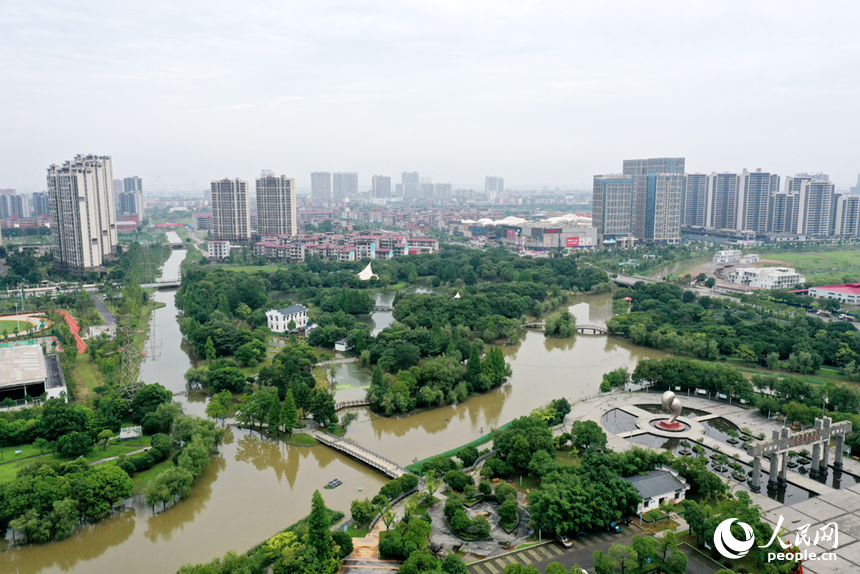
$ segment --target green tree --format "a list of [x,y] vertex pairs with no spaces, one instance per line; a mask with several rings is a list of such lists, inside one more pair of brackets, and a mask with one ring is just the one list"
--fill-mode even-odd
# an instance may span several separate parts
[[498,513],[501,523],[505,526],[509,528],[516,524],[517,520],[518,506],[515,500],[511,500],[509,499],[502,503],[499,507]]
[[211,361],[215,359],[216,355],[216,351],[211,337],[208,337],[205,344],[204,350],[204,354],[205,358]]
[[113,432],[109,429],[105,429],[100,432],[98,436],[98,440],[102,445],[105,451],[108,443],[113,436]]
[[332,544],[330,514],[319,491],[315,490],[312,496],[312,505],[311,512],[308,518],[308,527],[307,544],[313,551],[315,557],[318,562],[323,563],[327,562],[332,556]]
[[316,387],[311,393],[309,409],[312,418],[318,423],[324,425],[337,423],[337,419],[334,396],[329,390],[321,387]]
[[280,434],[280,428],[282,419],[281,415],[282,407],[281,403],[277,396],[277,392],[275,392],[273,398],[268,414],[268,424],[269,428]]
[[295,426],[298,424],[298,414],[295,401],[293,397],[292,391],[288,389],[281,409],[281,424],[289,435],[291,435]]
[[221,419],[229,413],[232,403],[232,393],[228,390],[213,394],[210,398],[205,411],[207,416],[216,420]]
[[350,507],[352,520],[359,524],[367,524],[375,515],[377,511],[373,504],[367,499],[362,500],[353,500]]

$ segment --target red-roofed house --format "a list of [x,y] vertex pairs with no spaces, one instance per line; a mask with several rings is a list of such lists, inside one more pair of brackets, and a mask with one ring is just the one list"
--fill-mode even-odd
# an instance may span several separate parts
[[837,299],[843,303],[858,304],[860,301],[860,283],[849,283],[845,284],[818,287],[809,287],[809,295],[817,299],[820,298]]

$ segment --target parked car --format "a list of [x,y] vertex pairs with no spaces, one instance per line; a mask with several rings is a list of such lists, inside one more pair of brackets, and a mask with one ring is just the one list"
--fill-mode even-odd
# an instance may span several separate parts
[[561,544],[566,548],[570,548],[572,547],[572,543],[568,536],[559,536],[558,539]]
[[621,533],[621,527],[619,526],[613,521],[607,526],[607,530],[611,532],[617,533]]

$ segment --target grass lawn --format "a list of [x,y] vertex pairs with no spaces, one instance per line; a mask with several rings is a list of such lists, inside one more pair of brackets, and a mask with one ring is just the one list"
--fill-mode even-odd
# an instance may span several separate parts
[[330,384],[328,378],[328,372],[326,367],[317,365],[312,368],[312,374],[316,381],[316,386],[321,387],[328,388]]
[[566,449],[557,451],[555,459],[556,463],[562,466],[580,466],[580,459],[579,454],[575,455],[569,450]]
[[678,529],[679,524],[669,519],[661,520],[656,522],[648,524],[642,524],[650,530],[655,533],[671,529]]
[[368,532],[368,524],[363,525],[351,524],[347,532],[350,537],[355,538],[363,538],[367,536]]
[[281,440],[287,444],[297,446],[314,446],[318,444],[318,441],[311,436],[307,434],[301,433],[295,433],[290,437],[282,437]]
[[94,389],[105,384],[103,376],[95,362],[92,359],[87,352],[77,355],[76,366],[72,376],[73,391],[76,402],[83,403],[87,401]]
[[[271,366],[272,362],[271,358],[266,357],[258,362],[256,366],[252,367],[248,366],[239,368],[246,377],[251,376],[257,373],[262,368],[267,366]],[[235,361],[235,357],[225,357],[230,359]]]
[[[3,457],[0,461],[0,482],[5,482],[13,480],[19,470],[31,465],[37,465],[52,460],[58,460],[62,462],[70,462],[73,458],[63,458],[55,459],[51,453],[39,454],[39,450],[32,444],[2,448]],[[149,445],[150,437],[146,436],[141,438],[141,444],[137,444],[137,440],[121,444],[109,443],[107,450],[102,450],[101,445],[97,445],[83,458],[89,462],[116,456],[143,448]],[[15,454],[15,450],[22,450],[21,454]]]
[[10,334],[15,333],[19,331],[26,331],[34,326],[28,321],[6,320],[0,320],[0,332],[4,331]]
[[146,486],[148,482],[163,471],[173,466],[174,466],[169,457],[168,459],[157,464],[145,471],[133,474],[132,479],[134,484],[133,491],[134,494],[140,494]]

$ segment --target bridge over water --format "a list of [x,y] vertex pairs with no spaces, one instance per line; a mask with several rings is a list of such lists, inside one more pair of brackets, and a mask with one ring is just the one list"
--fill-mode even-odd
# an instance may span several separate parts
[[[603,325],[591,324],[576,324],[576,332],[584,334],[599,334],[603,335],[608,333],[607,327]],[[524,324],[524,328],[535,329],[543,329],[547,326],[545,321],[533,322]]]
[[392,478],[397,478],[409,472],[405,468],[390,460],[367,449],[356,444],[334,436],[318,429],[314,429],[307,432],[318,441],[323,444],[341,452],[375,469]]

